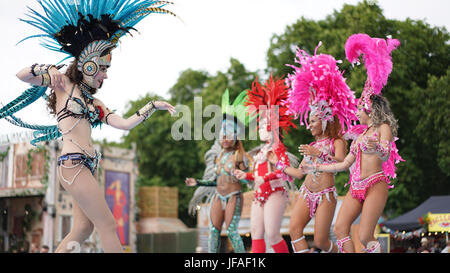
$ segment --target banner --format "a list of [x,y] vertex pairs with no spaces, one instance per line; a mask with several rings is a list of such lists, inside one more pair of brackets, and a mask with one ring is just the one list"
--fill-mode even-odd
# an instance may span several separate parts
[[431,232],[449,232],[450,230],[450,213],[438,214],[434,214],[430,213],[427,220],[428,224],[428,231]]

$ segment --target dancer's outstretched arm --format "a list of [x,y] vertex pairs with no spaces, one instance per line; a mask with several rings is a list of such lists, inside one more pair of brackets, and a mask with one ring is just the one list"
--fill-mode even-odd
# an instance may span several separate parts
[[185,182],[187,186],[200,186],[213,187],[217,186],[217,184],[215,180],[211,181],[206,180],[202,180],[193,178],[186,178]]
[[343,171],[348,170],[355,160],[357,158],[350,152],[344,159],[343,161],[338,163],[325,165],[323,164],[305,164],[301,165],[303,172],[308,173],[317,171],[322,172],[327,172],[334,173]]
[[101,107],[104,112],[104,117],[102,121],[107,124],[115,128],[123,130],[129,130],[135,127],[142,122],[146,120],[157,110],[167,110],[172,116],[175,112],[175,108],[167,102],[161,101],[152,101],[150,102],[130,117],[126,119],[116,114],[107,108],[101,100],[95,99],[94,104]]

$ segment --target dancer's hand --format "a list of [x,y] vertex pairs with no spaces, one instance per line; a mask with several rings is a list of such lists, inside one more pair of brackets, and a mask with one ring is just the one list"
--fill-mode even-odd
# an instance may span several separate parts
[[241,170],[237,169],[236,168],[233,172],[233,174],[237,179],[242,180],[246,178],[246,173]]
[[317,165],[315,164],[307,163],[303,163],[305,164],[301,164],[300,167],[303,173],[307,174],[312,173],[317,170],[316,169]]
[[258,190],[261,185],[265,182],[263,177],[259,176],[258,175],[255,179],[255,190]]
[[185,182],[187,186],[196,186],[197,184],[197,183],[196,179],[192,178],[186,178]]
[[64,90],[65,88],[65,81],[64,74],[58,71],[59,70],[55,67],[51,67],[48,71],[51,81],[51,87],[53,87],[55,89]]
[[270,163],[274,165],[276,165],[278,161],[278,159],[275,153],[271,151],[270,151],[267,156],[267,158]]
[[309,145],[300,145],[299,147],[299,151],[304,157],[305,155],[317,157],[320,155],[320,151],[314,147]]
[[370,137],[368,138],[367,139],[367,144],[366,144],[369,151],[374,151],[379,144],[379,139],[375,137]]
[[174,115],[176,112],[175,107],[168,103],[163,101],[156,101],[154,102],[153,102],[155,106],[158,110],[168,110],[171,115]]

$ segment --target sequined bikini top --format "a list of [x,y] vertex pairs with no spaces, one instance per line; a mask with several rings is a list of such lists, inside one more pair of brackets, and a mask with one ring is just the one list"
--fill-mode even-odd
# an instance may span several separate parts
[[[316,163],[321,164],[329,164],[336,163],[336,160],[332,157],[335,155],[334,144],[334,139],[326,138],[320,140],[312,142],[310,145],[317,149],[321,152],[317,159]],[[306,161],[312,162],[312,157],[308,156],[305,156]]]
[[102,120],[104,114],[100,106],[96,106],[94,111],[90,111],[89,107],[86,105],[93,105],[93,99],[90,98],[86,99],[83,93],[83,97],[85,103],[79,98],[73,96],[75,86],[74,84],[70,95],[66,102],[65,106],[62,110],[57,113],[57,121],[59,122],[65,118],[72,117],[82,119],[84,118],[88,120],[92,127],[97,124]]

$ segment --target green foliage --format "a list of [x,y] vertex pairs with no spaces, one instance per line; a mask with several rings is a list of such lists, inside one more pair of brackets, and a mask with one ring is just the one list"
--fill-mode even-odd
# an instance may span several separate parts
[[191,69],[187,69],[181,73],[176,84],[168,91],[171,96],[172,100],[178,103],[184,104],[188,103],[193,100],[195,95],[198,95],[205,86],[206,82],[208,78],[208,73],[203,71],[196,71]]
[[[403,21],[387,19],[379,5],[363,1],[355,5],[344,5],[342,9],[334,12],[322,20],[316,21],[303,17],[293,24],[286,27],[283,33],[273,35],[267,54],[267,67],[263,69],[266,75],[270,73],[279,76],[285,76],[293,70],[285,64],[294,65],[295,51],[298,46],[312,54],[320,40],[324,44],[318,49],[318,53],[330,54],[344,62],[340,65],[349,86],[359,97],[366,77],[366,73],[363,66],[352,67],[345,57],[344,45],[347,38],[353,33],[366,33],[373,37],[385,37],[389,35],[400,40],[401,46],[392,53],[394,67],[387,86],[383,89],[383,93],[388,99],[400,125],[397,146],[401,155],[406,161],[398,165],[398,178],[394,180],[395,188],[390,191],[386,208],[389,216],[395,216],[412,209],[431,195],[448,194],[450,190],[449,177],[449,150],[448,129],[450,125],[450,101],[448,89],[450,56],[449,35],[445,28],[433,27],[422,21],[407,19]],[[156,112],[148,121],[132,130],[124,139],[124,145],[130,145],[133,141],[137,145],[140,175],[138,185],[176,186],[180,189],[179,214],[181,219],[190,226],[195,225],[195,219],[187,215],[187,205],[195,189],[184,185],[185,177],[201,177],[204,169],[204,154],[214,142],[205,140],[187,140],[175,141],[171,135],[171,127],[176,120],[164,112]],[[198,96],[202,97],[202,109],[209,105],[220,105],[222,95],[225,89],[229,89],[231,102],[241,91],[250,87],[252,82],[258,75],[260,71],[248,71],[242,63],[235,59],[231,59],[229,69],[211,75],[206,72],[187,69],[180,74],[177,83],[170,89],[171,103],[187,105],[192,113],[190,118],[193,125],[194,97]],[[296,121],[299,128],[292,130],[283,140],[288,150],[296,156],[299,144],[310,143],[313,139],[310,133]],[[148,95],[130,103],[128,115],[131,115],[150,100],[159,98]],[[349,190],[343,186],[348,180],[348,171],[337,175],[335,180],[339,195],[343,195]],[[259,141],[244,141],[244,146],[248,150],[260,143]],[[203,124],[212,118],[203,118]]]

